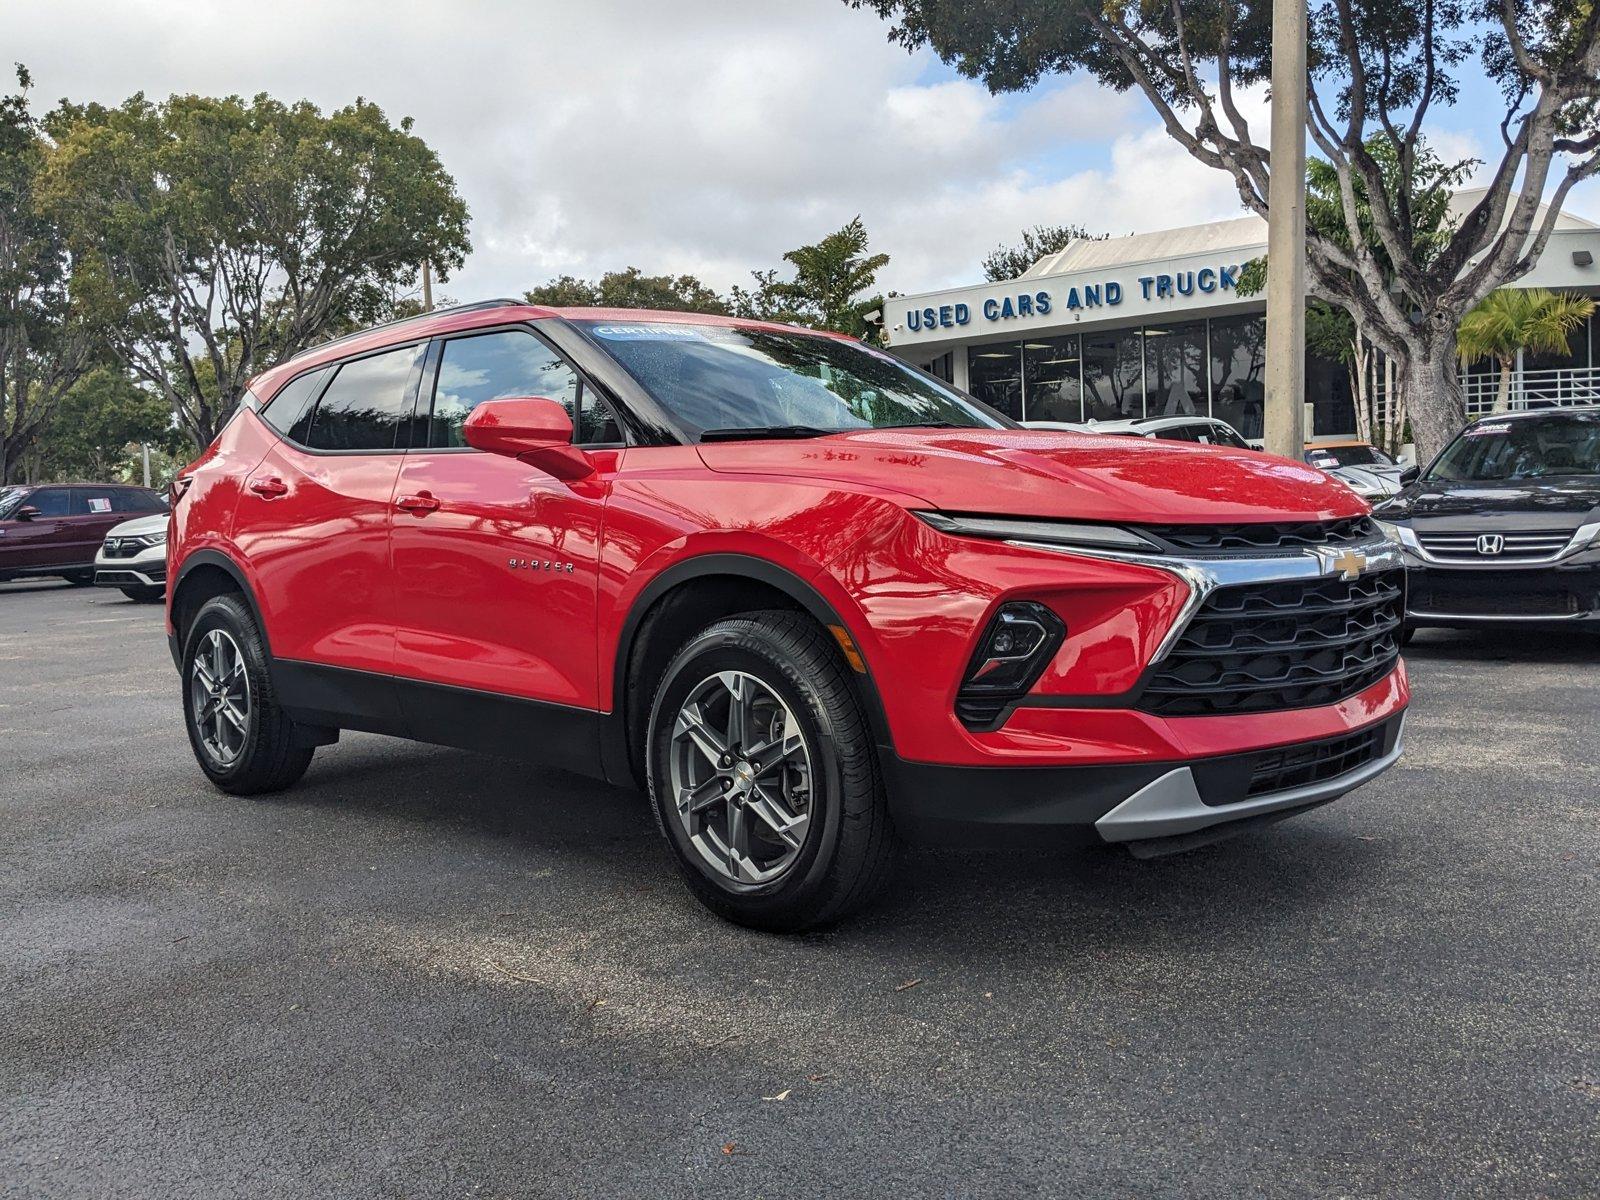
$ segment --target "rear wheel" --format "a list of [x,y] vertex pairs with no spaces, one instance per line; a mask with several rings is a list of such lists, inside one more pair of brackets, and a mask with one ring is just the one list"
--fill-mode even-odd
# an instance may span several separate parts
[[134,585],[120,588],[121,593],[130,600],[140,603],[154,603],[159,602],[164,598],[165,588],[157,586]]
[[213,597],[199,610],[187,634],[183,662],[183,698],[187,730],[198,763],[214,785],[231,794],[249,795],[281,790],[298,780],[308,767],[315,750],[297,743],[294,726],[277,702],[260,633],[245,602],[234,594]]
[[659,824],[692,891],[712,910],[734,923],[781,932],[799,931],[835,922],[878,894],[891,872],[894,842],[872,739],[845,667],[826,632],[802,614],[772,610],[720,621],[694,637],[667,667],[652,706],[648,737],[650,794]]

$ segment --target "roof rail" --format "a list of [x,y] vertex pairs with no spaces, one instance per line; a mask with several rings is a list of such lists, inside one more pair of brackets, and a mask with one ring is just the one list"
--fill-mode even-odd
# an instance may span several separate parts
[[409,325],[445,316],[511,306],[524,306],[527,301],[510,298],[497,298],[428,311],[360,329],[348,334],[313,345],[289,357],[285,362],[293,362],[302,357],[361,338],[381,330],[396,330]]

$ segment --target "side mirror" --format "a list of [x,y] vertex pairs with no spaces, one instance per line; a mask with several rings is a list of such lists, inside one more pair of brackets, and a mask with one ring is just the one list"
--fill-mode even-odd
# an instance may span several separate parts
[[24,521],[31,521],[42,515],[38,507],[27,505],[18,509],[15,515],[16,519]]
[[585,452],[571,444],[573,431],[571,420],[563,406],[548,398],[525,397],[496,399],[482,402],[473,409],[462,428],[464,438],[468,445],[483,451],[515,458],[562,480],[582,479],[594,473],[594,468]]
[[1408,486],[1417,481],[1420,474],[1420,468],[1415,465],[1411,465],[1404,468],[1399,475],[1399,481],[1402,487]]

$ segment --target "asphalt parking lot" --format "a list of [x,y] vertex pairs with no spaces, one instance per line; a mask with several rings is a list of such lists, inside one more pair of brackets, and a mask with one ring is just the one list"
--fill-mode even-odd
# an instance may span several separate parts
[[794,940],[722,926],[680,887],[643,804],[632,794],[486,757],[348,734],[287,794],[248,802],[213,793],[192,764],[157,609],[105,592],[43,583],[0,585],[0,1196],[551,1196],[1572,1197],[1600,1195],[1600,638],[1423,633],[1408,654],[1416,693],[1403,763],[1374,785],[1305,817],[1181,857],[1142,863],[1110,850],[1051,856],[914,851],[887,902],[840,930]]

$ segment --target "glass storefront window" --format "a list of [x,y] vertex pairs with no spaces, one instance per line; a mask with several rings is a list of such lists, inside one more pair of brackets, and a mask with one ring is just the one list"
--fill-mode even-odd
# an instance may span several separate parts
[[1146,417],[1208,415],[1208,404],[1204,366],[1206,355],[1205,321],[1144,327]]
[[1078,422],[1083,420],[1083,401],[1080,385],[1079,339],[1075,334],[1045,339],[1032,339],[1022,343],[1025,380],[1026,420]]
[[1013,419],[1022,420],[1022,400],[1021,343],[1009,342],[968,347],[968,390],[970,394]]
[[1144,394],[1141,335],[1138,329],[1087,334],[1082,338],[1084,419],[1111,420],[1142,417],[1144,413]]
[[1229,423],[1246,439],[1263,438],[1265,342],[1265,317],[1255,315],[1213,319],[1210,323],[1210,358],[1212,415]]

